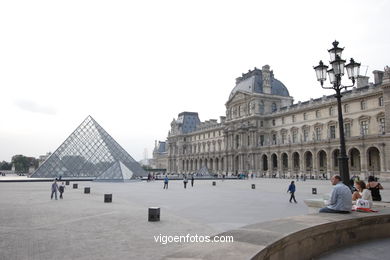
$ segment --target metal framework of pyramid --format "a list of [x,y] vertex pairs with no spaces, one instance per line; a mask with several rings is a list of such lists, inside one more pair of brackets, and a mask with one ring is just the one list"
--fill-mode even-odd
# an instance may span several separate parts
[[112,168],[114,177],[123,173],[115,173],[115,169],[117,170],[122,167],[113,167],[120,162],[132,173],[132,178],[143,177],[148,175],[143,169],[113,138],[89,115],[81,124],[34,173],[31,177],[42,178],[55,178],[61,176],[67,178],[96,178]]
[[136,179],[135,178],[135,176],[132,171],[125,166],[122,162],[118,161],[117,161],[109,168],[95,179],[95,181],[116,181],[123,182]]

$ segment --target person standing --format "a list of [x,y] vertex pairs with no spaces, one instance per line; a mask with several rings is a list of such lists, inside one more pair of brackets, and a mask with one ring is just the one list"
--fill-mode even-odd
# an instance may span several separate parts
[[193,187],[194,183],[194,176],[192,173],[191,180],[191,187]]
[[168,184],[169,178],[168,180],[167,174],[164,179],[164,185],[163,189],[168,189]]
[[352,196],[351,189],[343,183],[341,177],[337,175],[331,177],[331,182],[334,187],[332,191],[330,201],[329,201],[327,206],[319,210],[320,213],[340,213],[344,214],[346,213],[350,213],[352,209]]
[[57,179],[55,179],[51,186],[51,199],[53,199],[53,194],[55,194],[55,198],[57,201],[57,192],[58,188]]
[[381,201],[380,189],[383,189],[382,185],[378,182],[376,181],[374,176],[369,176],[368,179],[367,189],[371,191],[372,199],[374,201]]
[[186,175],[183,175],[183,179],[184,187],[186,190],[186,186],[188,182],[188,180]]
[[63,181],[59,187],[60,199],[63,199],[63,195],[65,187],[64,183]]
[[291,193],[291,194],[289,202],[290,202],[291,204],[293,199],[296,204],[297,202],[295,198],[295,194],[294,196],[296,189],[294,180],[293,182],[292,180],[290,186],[289,184],[288,191],[286,191]]

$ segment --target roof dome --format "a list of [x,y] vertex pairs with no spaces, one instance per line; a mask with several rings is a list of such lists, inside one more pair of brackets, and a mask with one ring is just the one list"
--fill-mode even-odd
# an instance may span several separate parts
[[255,68],[253,71],[249,70],[248,73],[244,74],[240,77],[236,79],[236,85],[231,92],[230,97],[231,97],[238,91],[253,93],[269,94],[289,97],[289,92],[285,85],[280,81],[273,76],[273,72],[269,70],[269,65],[264,65],[262,70]]

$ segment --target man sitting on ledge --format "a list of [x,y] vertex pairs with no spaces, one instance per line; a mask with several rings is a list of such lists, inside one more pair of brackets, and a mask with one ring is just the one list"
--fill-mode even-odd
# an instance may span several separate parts
[[331,196],[330,201],[329,201],[327,206],[323,208],[321,208],[319,212],[322,213],[340,213],[344,214],[346,213],[350,213],[352,208],[352,199],[351,192],[350,188],[345,185],[342,181],[340,176],[336,175],[331,178],[331,182],[334,187]]

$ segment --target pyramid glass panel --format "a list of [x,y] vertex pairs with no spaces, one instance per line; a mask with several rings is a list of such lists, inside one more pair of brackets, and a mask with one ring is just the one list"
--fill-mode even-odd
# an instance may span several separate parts
[[62,144],[35,172],[31,177],[44,178],[66,177],[79,178],[95,178],[105,172],[116,164],[121,165],[117,162],[121,162],[135,177],[143,177],[148,174],[142,168],[91,116],[88,116],[80,125]]

